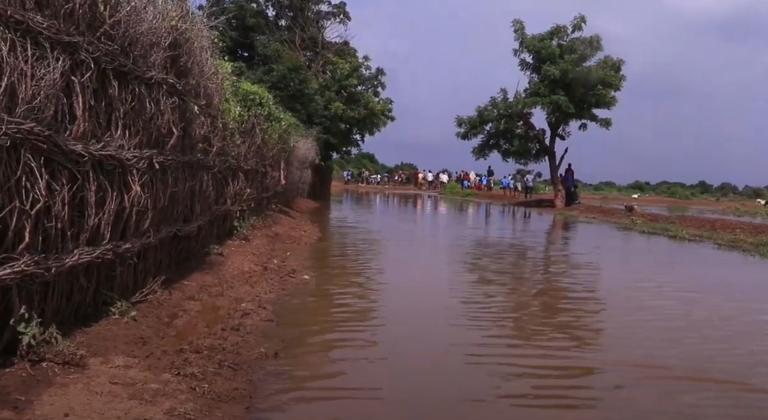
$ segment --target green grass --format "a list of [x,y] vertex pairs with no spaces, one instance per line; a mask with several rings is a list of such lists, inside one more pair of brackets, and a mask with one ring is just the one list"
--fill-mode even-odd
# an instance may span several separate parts
[[621,229],[647,234],[663,236],[678,241],[711,243],[722,249],[726,249],[764,258],[768,258],[768,237],[752,235],[720,233],[713,231],[686,228],[672,223],[649,223],[633,217],[602,217],[569,213],[568,216],[581,220],[602,221],[613,223]]
[[440,194],[445,196],[465,198],[472,197],[477,195],[477,191],[471,190],[462,190],[458,184],[454,182],[449,182],[446,186],[440,193]]
[[716,212],[722,214],[731,216],[742,217],[757,217],[768,218],[768,207],[760,206],[755,203],[750,203],[750,205],[740,205],[736,207],[728,207],[721,209],[716,210]]

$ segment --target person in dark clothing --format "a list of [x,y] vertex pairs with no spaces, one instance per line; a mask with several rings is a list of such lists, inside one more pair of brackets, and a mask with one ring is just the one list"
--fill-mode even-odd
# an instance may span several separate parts
[[572,167],[572,164],[569,163],[564,173],[563,178],[563,185],[565,189],[566,196],[566,200],[565,205],[570,207],[575,201],[575,173]]
[[486,176],[487,174],[487,190],[492,192],[493,188],[493,184],[495,173],[492,168],[490,164],[487,169]]

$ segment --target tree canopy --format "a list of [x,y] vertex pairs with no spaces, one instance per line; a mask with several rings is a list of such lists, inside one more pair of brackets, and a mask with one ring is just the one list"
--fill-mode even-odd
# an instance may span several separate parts
[[[547,161],[555,192],[555,206],[562,206],[564,199],[562,187],[559,182],[558,173],[569,148],[558,157],[556,148],[558,140],[565,141],[570,138],[574,127],[580,131],[586,131],[591,124],[609,130],[613,120],[596,113],[601,110],[612,110],[618,102],[616,95],[622,88],[626,79],[623,73],[624,60],[604,54],[602,39],[599,34],[584,35],[587,18],[580,13],[568,24],[557,24],[542,33],[528,33],[523,20],[515,19],[511,25],[517,47],[512,51],[520,70],[526,78],[526,85],[512,94],[504,87],[484,104],[477,107],[472,115],[456,117],[457,137],[464,141],[478,141],[471,151],[475,159],[486,159],[495,152],[506,162],[511,160],[523,165]],[[544,125],[537,125],[534,121],[535,111],[544,113]]]
[[379,161],[375,154],[370,152],[360,151],[360,152],[350,155],[339,156],[333,159],[334,173],[339,174],[345,170],[351,170],[355,172],[363,170],[367,170],[374,174],[382,174],[391,170],[391,167]]
[[238,76],[265,87],[282,107],[288,111],[306,128],[314,132],[317,139],[322,161],[329,163],[334,155],[348,154],[359,149],[367,138],[377,133],[394,120],[392,100],[382,94],[386,90],[385,71],[379,67],[373,67],[368,56],[359,54],[348,38],[346,30],[351,18],[345,2],[326,0],[208,0],[203,8],[217,23],[222,55],[227,61],[234,63]]

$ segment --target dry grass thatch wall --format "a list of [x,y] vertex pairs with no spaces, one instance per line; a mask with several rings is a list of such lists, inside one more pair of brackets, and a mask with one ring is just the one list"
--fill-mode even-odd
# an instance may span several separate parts
[[0,5],[0,351],[14,343],[15,332],[9,323],[23,305],[49,323],[65,324],[98,311],[106,293],[129,298],[154,279],[197,257],[216,240],[230,234],[235,216],[243,211],[258,211],[277,199],[302,193],[304,179],[316,155],[312,141],[276,142],[264,135],[263,121],[250,118],[233,127],[221,111],[222,73],[216,62],[216,49],[206,23],[191,12],[187,1],[99,0],[4,0]]

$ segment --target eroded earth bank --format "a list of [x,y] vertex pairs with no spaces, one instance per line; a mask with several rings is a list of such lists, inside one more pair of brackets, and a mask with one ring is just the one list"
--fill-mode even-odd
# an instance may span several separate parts
[[271,311],[273,303],[294,284],[308,280],[302,254],[317,238],[318,230],[307,218],[315,203],[299,199],[292,208],[270,213],[255,226],[247,238],[228,242],[209,256],[202,267],[169,287],[159,290],[151,299],[135,307],[135,316],[108,318],[67,338],[73,348],[84,354],[79,366],[65,366],[49,363],[34,365],[18,363],[0,373],[0,419],[8,419],[186,419],[247,418],[254,389],[258,386],[255,372],[261,361],[280,356],[263,345],[259,333],[262,327],[276,321]]

